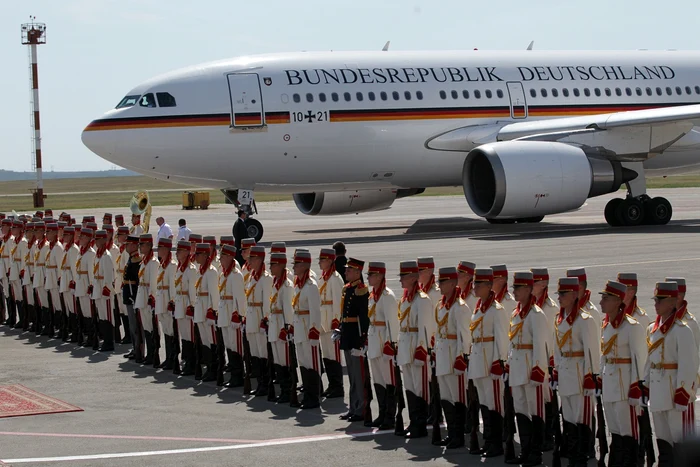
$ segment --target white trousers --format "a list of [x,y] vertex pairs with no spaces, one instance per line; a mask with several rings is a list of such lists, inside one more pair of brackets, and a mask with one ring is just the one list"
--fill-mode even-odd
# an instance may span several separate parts
[[473,380],[474,385],[477,390],[480,405],[486,406],[489,410],[496,411],[502,415],[504,415],[503,401],[504,385],[503,381],[499,378],[495,380],[490,377],[478,378]]
[[146,309],[138,309],[137,311],[139,315],[142,327],[144,332],[149,332],[149,333],[153,332],[153,313],[150,307]]
[[64,301],[65,306],[66,310],[63,310],[67,316],[70,314],[76,313],[75,297],[71,291],[67,291],[62,293]]
[[121,295],[122,294],[115,294],[115,299],[118,305],[118,309],[121,315],[128,316],[127,306],[123,303],[123,299]]
[[626,401],[608,402],[603,402],[607,427],[611,434],[617,434],[623,436],[632,436],[636,439],[639,439],[637,414],[636,407],[631,405]]
[[373,383],[386,387],[388,385],[396,386],[394,368],[394,362],[390,359],[383,357],[381,357],[369,359],[369,365],[372,377]]
[[429,399],[429,389],[430,369],[428,364],[422,365],[407,364],[400,367],[403,374],[403,381],[405,390],[414,393],[416,396],[424,398],[427,402]]
[[44,307],[48,308],[49,306],[48,294],[46,289],[42,287],[38,287],[34,289],[39,303],[37,303],[38,306],[44,308]]
[[194,342],[194,337],[195,333],[194,329],[194,324],[191,317],[185,317],[177,320],[179,335],[181,339],[190,342]]
[[250,356],[260,358],[267,359],[267,337],[265,333],[258,332],[256,333],[247,333],[247,337],[249,345],[250,351]]
[[465,374],[449,374],[437,376],[441,399],[449,402],[453,404],[458,403],[466,405],[466,381]]
[[48,293],[50,293],[52,303],[54,311],[61,311],[62,309],[59,290],[60,289],[56,288],[54,289],[48,290]]
[[333,360],[337,362],[342,363],[342,355],[343,353],[340,349],[340,341],[332,342],[331,335],[332,337],[332,332],[326,332],[320,334],[320,343],[322,355],[323,358]]
[[18,281],[11,281],[10,284],[12,286],[14,297],[16,301],[23,301],[23,297],[21,281],[17,280]]
[[320,346],[313,346],[307,341],[296,344],[297,358],[298,358],[299,366],[303,367],[307,369],[312,369],[320,374]]
[[243,345],[242,332],[240,326],[236,327],[230,325],[225,327],[221,328],[225,347],[228,349],[241,355],[243,355]]
[[166,313],[157,315],[160,326],[164,335],[170,336],[174,336],[174,330],[173,319],[172,315],[169,311]]
[[544,420],[544,414],[545,392],[549,392],[549,387],[542,384],[526,384],[511,388],[515,412],[522,414],[531,419],[534,415]]
[[[684,412],[673,410],[658,412],[652,412],[654,427],[656,438],[666,441],[672,444],[682,442],[689,427],[688,420],[688,409]],[[694,424],[694,420],[691,422]]]
[[596,405],[595,398],[590,396],[585,396],[581,394],[576,394],[574,395],[561,397],[562,415],[564,420],[573,424],[585,424],[592,428],[593,413],[596,409]]
[[216,330],[214,325],[208,324],[205,321],[200,323],[196,323],[200,336],[202,345],[209,347],[217,344],[216,337]]
[[27,301],[27,305],[33,306],[34,304],[34,298],[33,287],[25,284],[24,288]]
[[76,301],[79,302],[81,314],[83,318],[90,318],[92,315],[91,305],[91,301],[89,296],[83,296],[81,297],[76,297]]
[[115,323],[113,312],[113,306],[111,298],[103,297],[104,298],[95,299],[95,303],[98,315],[99,320],[104,320],[108,321],[113,324]]
[[287,367],[291,365],[291,358],[289,346],[287,341],[279,340],[271,343],[272,350],[274,363],[278,365],[287,366]]

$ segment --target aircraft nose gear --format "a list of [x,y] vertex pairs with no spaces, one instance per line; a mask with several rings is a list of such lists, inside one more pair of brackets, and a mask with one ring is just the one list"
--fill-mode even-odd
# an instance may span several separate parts
[[245,211],[247,215],[245,222],[247,230],[247,234],[248,238],[254,238],[257,244],[262,239],[264,231],[262,224],[251,216],[258,213],[254,198],[254,194],[252,190],[247,190],[243,191],[239,190],[234,190],[222,189],[227,204],[233,204],[238,209]]
[[650,225],[665,225],[671,220],[672,214],[672,207],[669,201],[662,197],[658,197],[652,198],[645,194],[635,197],[617,198],[610,200],[605,207],[605,218],[607,223],[612,227],[627,226]]

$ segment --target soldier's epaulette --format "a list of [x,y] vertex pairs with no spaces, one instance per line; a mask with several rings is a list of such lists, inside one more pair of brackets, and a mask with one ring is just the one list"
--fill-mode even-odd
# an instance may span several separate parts
[[642,308],[641,307],[637,307],[637,309],[641,315],[647,315],[646,311]]
[[638,323],[638,320],[633,317],[633,316],[625,314],[625,317],[627,321],[631,324],[635,324]]
[[355,295],[357,296],[361,296],[366,295],[369,291],[368,287],[367,287],[363,284],[359,284],[355,289]]
[[505,309],[503,305],[500,302],[494,301],[492,307],[493,305],[496,309],[501,310]]
[[591,314],[587,312],[582,309],[580,312],[580,317],[583,319],[587,319],[592,318],[592,316]]
[[420,292],[419,290],[419,296],[422,298],[429,298],[429,295],[421,290]]

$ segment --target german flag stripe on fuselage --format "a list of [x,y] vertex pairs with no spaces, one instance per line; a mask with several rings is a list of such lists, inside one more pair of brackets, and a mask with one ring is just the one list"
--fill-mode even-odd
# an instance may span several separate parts
[[[370,109],[329,110],[329,122],[396,121],[416,120],[510,118],[511,110],[509,106],[494,106],[492,107],[465,107]],[[86,127],[85,131],[96,131],[130,129],[211,126],[229,126],[231,122],[231,113],[223,114],[204,114],[149,117],[111,118],[95,120]],[[527,106],[528,117],[570,117],[687,105],[692,105],[697,103],[678,103],[674,104],[646,104],[551,106]],[[234,122],[235,126],[261,126],[261,113],[252,113],[234,113]],[[265,124],[285,124],[291,122],[290,111],[277,111],[275,112],[265,112]],[[524,108],[519,105],[516,109],[516,116],[522,116]]]

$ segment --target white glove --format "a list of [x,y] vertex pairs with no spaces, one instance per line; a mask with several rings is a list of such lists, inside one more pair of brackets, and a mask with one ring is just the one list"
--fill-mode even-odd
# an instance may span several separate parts
[[681,412],[685,412],[688,408],[688,406],[687,405],[683,405],[675,404],[674,410]]
[[598,397],[602,397],[602,389],[599,389],[595,390],[595,396]]
[[246,325],[245,324],[241,324],[241,331],[242,333],[245,332],[246,328]]
[[333,330],[332,333],[331,338],[332,342],[336,342],[340,340],[341,338],[341,332],[340,332],[337,330]]
[[508,382],[509,377],[509,373],[505,371],[501,377],[504,383]]
[[550,387],[553,391],[558,389],[558,381],[556,381],[552,379],[550,379],[549,384]]

